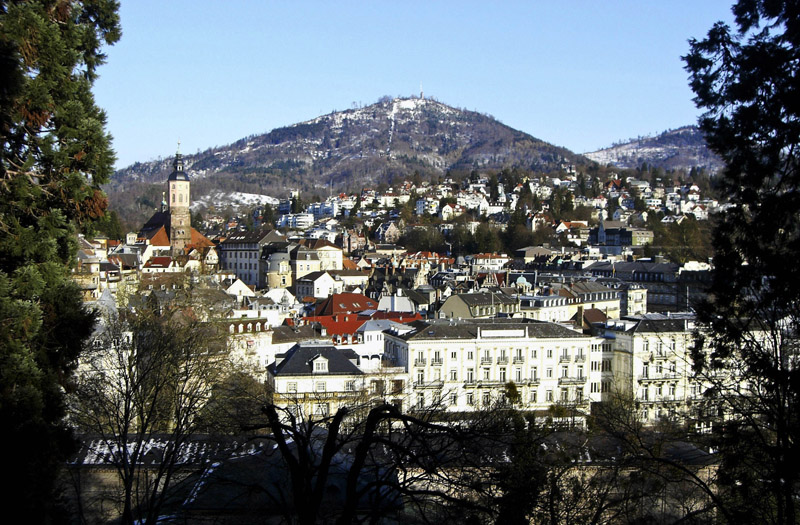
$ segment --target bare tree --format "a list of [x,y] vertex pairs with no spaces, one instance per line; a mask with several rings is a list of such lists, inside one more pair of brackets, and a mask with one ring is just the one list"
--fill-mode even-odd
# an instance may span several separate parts
[[[228,369],[224,347],[213,324],[196,322],[185,310],[176,309],[158,313],[147,309],[136,312],[125,311],[106,317],[102,331],[84,357],[80,367],[75,392],[71,400],[72,419],[78,431],[84,433],[96,449],[117,472],[120,486],[121,523],[154,523],[169,497],[187,445],[198,424],[198,416],[208,401],[212,387],[222,379]],[[154,453],[158,460],[144,464]]]

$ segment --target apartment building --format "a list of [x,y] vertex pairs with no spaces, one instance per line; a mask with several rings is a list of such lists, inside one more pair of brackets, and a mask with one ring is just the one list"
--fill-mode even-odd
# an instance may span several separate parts
[[610,392],[615,381],[613,349],[608,340],[580,333],[554,323],[512,319],[468,320],[445,319],[411,323],[412,330],[405,333],[385,332],[386,355],[408,372],[412,390],[411,404],[418,408],[438,406],[449,411],[467,411],[492,405],[503,399],[507,385],[513,382],[520,396],[519,407],[528,410],[546,409],[555,404],[568,405],[588,410],[590,402],[603,400],[603,393]]

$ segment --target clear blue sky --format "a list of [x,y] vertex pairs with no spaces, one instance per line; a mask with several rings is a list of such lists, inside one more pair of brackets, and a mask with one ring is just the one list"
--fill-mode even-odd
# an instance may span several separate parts
[[602,148],[617,140],[659,132],[695,122],[698,115],[680,57],[687,53],[689,38],[702,38],[717,19],[731,22],[730,1],[711,0],[637,1],[530,1],[508,2],[434,1],[430,2],[348,1],[325,2],[121,0],[122,40],[107,50],[108,59],[95,86],[96,100],[106,111],[120,167],[174,153],[178,139],[187,154],[354,106],[371,104],[382,96],[416,96],[422,83],[425,94],[450,105],[490,114],[504,123],[536,137],[579,153]]

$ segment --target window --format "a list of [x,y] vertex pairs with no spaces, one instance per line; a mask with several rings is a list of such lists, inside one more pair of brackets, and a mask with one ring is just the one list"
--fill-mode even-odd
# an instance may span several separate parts
[[562,366],[561,373],[561,377],[564,378],[568,377],[569,375],[569,367],[567,366]]
[[538,367],[531,367],[530,373],[531,371],[531,376],[530,376],[532,380],[538,380]]
[[327,417],[329,414],[329,403],[318,403],[314,405],[314,415],[318,417]]
[[584,375],[583,365],[579,365],[577,368],[577,376],[579,379],[583,379]]
[[536,359],[538,357],[538,353],[537,349],[532,349],[531,351],[531,355],[532,359]]
[[467,369],[467,377],[466,381],[469,383],[475,382],[474,381],[474,371],[472,368],[468,368],[470,369]]
[[546,370],[546,377],[548,378],[552,378],[553,376],[553,371],[552,367],[548,367]]
[[345,382],[345,390],[349,392],[351,392],[355,391],[355,381],[353,380],[349,380]]
[[592,382],[590,386],[590,392],[593,393],[598,393],[600,390],[600,386],[598,382]]
[[467,359],[469,360],[473,360],[474,358],[474,354],[472,350],[471,350],[467,352]]
[[295,382],[288,382],[287,385],[287,392],[294,393],[298,392],[297,391],[297,383]]
[[592,361],[590,367],[591,365],[591,371],[600,371],[600,361]]
[[457,395],[454,391],[453,393],[450,393],[450,405],[456,405],[457,403]]
[[424,393],[418,393],[417,396],[417,402],[416,404],[419,409],[423,408],[425,405],[425,400]]
[[534,389],[530,391],[529,398],[531,403],[536,403],[537,401],[537,391],[538,390]]
[[484,391],[482,395],[482,404],[487,407],[490,403],[490,394],[488,391]]
[[486,381],[490,380],[490,369],[488,368],[484,368],[483,371],[483,380]]
[[522,381],[522,369],[520,368],[516,368],[514,373],[515,381],[518,382],[518,383]]
[[564,402],[568,401],[568,389],[564,388],[562,388],[560,394],[560,399],[563,403]]
[[450,380],[453,381],[457,381],[458,375],[457,370],[455,369],[451,369],[450,372]]
[[315,384],[315,392],[325,392],[326,390],[326,383],[323,381],[317,381]]
[[474,394],[470,392],[466,394],[466,401],[467,405],[471,406],[474,405]]
[[327,360],[323,359],[317,359],[314,363],[314,371],[315,373],[326,372],[328,371],[328,366]]
[[452,360],[456,360],[457,358],[457,353],[455,351],[451,351],[451,358]]
[[505,367],[501,367],[499,370],[499,381],[504,382],[506,382],[506,369]]
[[553,352],[552,348],[548,348],[550,349],[547,349],[547,358],[552,358],[553,354]]
[[546,390],[546,401],[548,402],[552,402],[553,400],[553,391],[551,390]]
[[424,383],[424,371],[422,370],[418,370],[417,373],[417,383],[420,384]]

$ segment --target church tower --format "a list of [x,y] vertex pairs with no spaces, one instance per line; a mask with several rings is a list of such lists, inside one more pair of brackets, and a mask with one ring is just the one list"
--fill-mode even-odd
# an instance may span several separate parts
[[187,244],[191,243],[190,194],[190,180],[185,172],[181,152],[177,151],[173,165],[174,169],[168,179],[168,198],[170,218],[170,229],[169,233],[170,243],[173,255],[182,254]]

